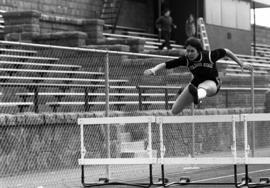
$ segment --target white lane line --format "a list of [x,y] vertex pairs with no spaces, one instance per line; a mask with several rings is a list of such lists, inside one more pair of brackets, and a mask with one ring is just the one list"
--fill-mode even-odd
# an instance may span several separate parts
[[[192,181],[193,183],[202,182],[213,180],[222,179],[232,177],[234,177],[234,175],[225,175],[227,176],[222,176],[211,178],[204,179]],[[263,170],[249,171],[248,174],[250,174],[258,173],[263,172],[270,171],[270,169],[261,169]],[[245,173],[241,173],[237,174],[238,176],[241,175],[245,175]]]
[[[211,178],[203,179],[199,180],[191,181],[191,183],[198,183],[208,181],[214,180],[227,178],[232,177],[234,177],[234,175],[225,175],[227,176],[222,176]],[[270,169],[261,169],[263,170],[250,171],[247,173],[251,174],[263,172],[270,171]],[[245,175],[245,173],[238,173],[237,176],[241,175]],[[156,187],[159,188],[164,188],[164,186],[159,186],[161,187]],[[173,185],[170,186],[174,185],[172,186],[177,186],[172,184],[174,183],[168,183]]]

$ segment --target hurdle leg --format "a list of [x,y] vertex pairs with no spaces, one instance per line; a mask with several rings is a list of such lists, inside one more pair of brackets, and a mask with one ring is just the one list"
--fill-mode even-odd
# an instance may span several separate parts
[[165,182],[165,177],[164,164],[161,164],[161,176],[162,180],[162,184],[164,187],[166,183]]
[[238,165],[234,164],[234,183],[236,188],[238,187],[237,173],[237,166]]
[[84,169],[84,165],[81,165],[81,182],[83,186],[85,183],[85,178]]
[[153,185],[153,173],[152,164],[150,164],[149,167],[149,184],[152,185]]
[[249,181],[248,170],[248,164],[245,164],[245,184],[248,188]]

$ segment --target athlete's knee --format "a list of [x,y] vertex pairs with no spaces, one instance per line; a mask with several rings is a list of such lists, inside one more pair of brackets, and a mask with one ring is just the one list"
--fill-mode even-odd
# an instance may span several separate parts
[[174,109],[172,109],[171,112],[172,115],[177,115],[179,112]]
[[173,106],[171,110],[171,114],[174,115],[175,115],[179,114],[182,110],[182,108],[176,107]]

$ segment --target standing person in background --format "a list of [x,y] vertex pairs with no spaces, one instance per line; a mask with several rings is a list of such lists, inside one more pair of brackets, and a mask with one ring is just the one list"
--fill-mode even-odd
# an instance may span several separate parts
[[221,86],[221,81],[219,77],[217,67],[215,62],[222,58],[228,57],[234,61],[243,69],[247,69],[251,70],[253,69],[252,65],[242,63],[232,51],[228,49],[224,48],[217,49],[210,51],[204,50],[201,41],[197,38],[191,37],[186,40],[185,46],[186,50],[186,54],[181,56],[177,59],[171,60],[157,65],[151,68],[144,71],[144,75],[154,75],[160,70],[165,69],[169,69],[174,68],[180,66],[184,66],[188,68],[191,73],[192,73],[193,77],[189,84],[185,87],[181,93],[177,98],[174,104],[173,104],[171,112],[175,115],[181,112],[187,106],[193,102],[195,105],[199,104],[202,99],[213,96],[217,94]]
[[185,26],[185,32],[187,37],[195,37],[196,33],[196,22],[193,15],[191,13],[186,21]]
[[167,49],[171,49],[170,41],[171,37],[172,28],[177,28],[177,27],[173,22],[173,20],[171,16],[171,11],[168,9],[167,8],[164,12],[164,15],[160,16],[156,21],[156,26],[158,30],[161,35],[160,37],[165,40],[160,47],[158,48],[162,50],[165,47],[167,47]]

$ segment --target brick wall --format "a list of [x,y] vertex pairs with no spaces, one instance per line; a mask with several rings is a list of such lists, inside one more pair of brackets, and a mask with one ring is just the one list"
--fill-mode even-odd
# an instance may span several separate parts
[[[54,15],[63,17],[82,18],[99,18],[102,9],[103,1],[104,0],[49,0],[45,1],[41,0],[0,0],[0,10],[11,11],[16,11],[35,10],[39,11],[43,14],[48,15]],[[124,0],[119,18],[119,22],[118,25],[139,28],[152,32],[154,24],[153,22],[154,16],[154,10],[153,0],[147,0],[143,1],[139,0]]]
[[[85,18],[99,18],[102,8],[103,0],[48,0],[45,1],[41,0],[0,0],[0,10],[11,11],[16,11],[35,10],[39,11],[43,14],[60,16],[62,17]],[[154,17],[153,10],[154,6],[152,0],[147,0],[143,1],[139,0],[124,0],[123,4],[119,18],[119,25],[140,28],[151,31],[153,28],[153,15]]]
[[45,0],[47,1],[42,0],[0,0],[0,9],[2,10],[11,11],[32,10],[37,10],[42,12],[43,13],[53,15],[64,16],[68,17],[85,18],[97,18],[100,14],[101,8],[103,1],[101,0]]

